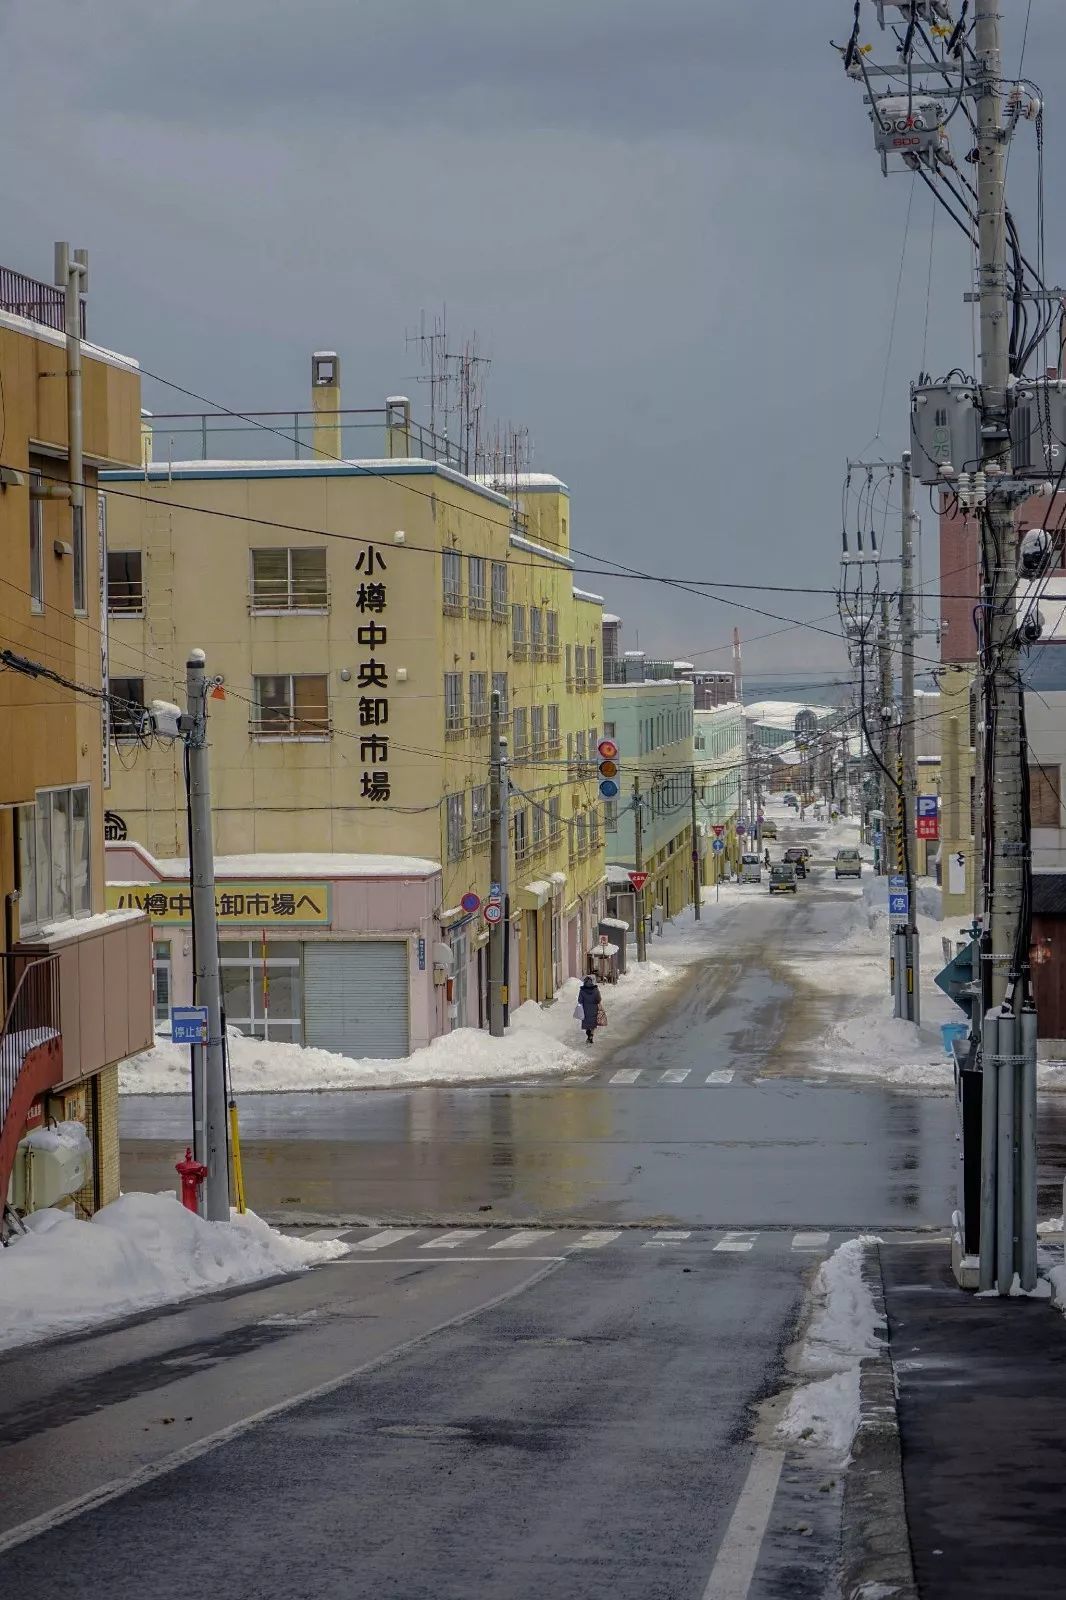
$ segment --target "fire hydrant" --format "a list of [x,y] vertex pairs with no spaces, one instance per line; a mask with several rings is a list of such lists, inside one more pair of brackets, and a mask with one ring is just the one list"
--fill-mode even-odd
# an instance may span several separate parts
[[175,1169],[178,1173],[181,1181],[181,1201],[184,1207],[199,1214],[200,1188],[208,1170],[206,1165],[192,1158],[191,1147],[187,1147],[184,1159],[178,1162]]

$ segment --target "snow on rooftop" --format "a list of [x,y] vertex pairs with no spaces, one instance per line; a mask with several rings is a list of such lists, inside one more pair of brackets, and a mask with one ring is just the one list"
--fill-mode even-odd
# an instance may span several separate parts
[[574,598],[586,602],[602,605],[604,600],[602,596],[574,587],[572,591]]
[[477,480],[495,488],[522,491],[555,490],[561,493],[569,494],[568,486],[556,476],[548,473],[526,472],[516,474],[505,472],[496,474],[481,474]]
[[[319,877],[332,878],[387,878],[426,877],[441,872],[440,864],[430,859],[403,855],[349,853],[287,853],[266,852],[260,853],[215,856],[216,878],[232,877],[297,878]],[[189,867],[188,858],[156,858],[154,863],[163,878],[183,879],[188,876]]]
[[621,624],[621,617],[614,614],[605,612],[602,619],[604,624]]
[[745,705],[745,715],[748,720],[779,727],[794,727],[796,715],[807,710],[820,719],[831,717],[838,714],[833,708],[802,702],[776,701],[762,701]]
[[510,543],[512,547],[525,550],[543,557],[555,563],[570,567],[574,565],[571,557],[549,547],[542,545],[516,534],[510,534]]
[[[65,334],[13,312],[0,311],[0,325],[65,349],[66,340]],[[139,371],[139,363],[133,358],[86,340],[81,344],[82,356],[134,372]]]
[[33,930],[32,939],[27,935],[27,942],[54,946],[75,941],[126,923],[144,921],[145,913],[139,909],[106,911],[74,919],[68,919],[43,925]]

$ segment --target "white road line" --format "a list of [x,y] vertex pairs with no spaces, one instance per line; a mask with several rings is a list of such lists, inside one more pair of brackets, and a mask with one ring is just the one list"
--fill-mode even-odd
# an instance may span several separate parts
[[649,1240],[645,1241],[643,1248],[647,1248],[678,1243],[689,1239],[692,1235],[687,1231],[673,1231],[659,1231]]
[[752,1249],[758,1237],[757,1233],[727,1232],[723,1239],[713,1247],[716,1252],[746,1252]]
[[758,1448],[721,1544],[702,1600],[745,1600],[748,1595],[774,1502],[784,1460],[783,1452]]
[[346,1230],[338,1227],[321,1226],[308,1229],[301,1229],[292,1236],[302,1239],[319,1240],[335,1240],[340,1239]]
[[350,1244],[350,1249],[355,1252],[373,1252],[386,1248],[411,1236],[420,1230],[414,1229],[387,1229]]
[[639,1079],[642,1069],[620,1069],[611,1076],[609,1081],[613,1083],[628,1084],[633,1084]]
[[492,1251],[519,1250],[538,1243],[544,1243],[552,1237],[552,1231],[517,1230],[489,1247]]
[[[324,1382],[287,1397],[128,1474],[101,1484],[84,1494],[61,1503],[35,1517],[0,1531],[0,1554],[114,1500],[196,1460],[263,1423],[341,1389],[354,1378],[379,1369],[436,1338],[443,1331],[463,1326],[531,1289],[553,1269],[549,1265],[501,1293],[463,1311]],[[367,1261],[358,1265],[386,1264]]]
[[691,1069],[674,1068],[665,1070],[661,1075],[660,1082],[664,1083],[677,1084],[684,1082],[690,1074]]
[[791,1248],[798,1251],[819,1250],[823,1248],[828,1244],[830,1236],[828,1232],[800,1232],[793,1237]]
[[620,1237],[620,1231],[603,1230],[586,1233],[568,1247],[571,1250],[600,1248]]
[[709,1074],[705,1081],[709,1085],[724,1085],[730,1083],[734,1077],[734,1069],[715,1070]]
[[483,1237],[483,1230],[453,1230],[431,1239],[419,1247],[423,1250],[442,1249],[455,1249],[464,1243]]

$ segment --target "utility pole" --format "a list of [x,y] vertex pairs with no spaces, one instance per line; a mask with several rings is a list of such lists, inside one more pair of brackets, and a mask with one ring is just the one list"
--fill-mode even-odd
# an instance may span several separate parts
[[488,950],[489,1014],[489,1030],[492,1037],[503,1037],[507,1020],[508,976],[506,968],[508,942],[506,933],[509,896],[509,784],[507,762],[507,738],[501,733],[502,697],[497,690],[491,695],[490,728],[490,872],[493,885],[498,885],[502,916],[500,921],[490,925]]
[[[643,824],[640,779],[638,775],[634,778],[633,795],[635,852],[635,871],[640,874],[643,870]],[[637,954],[638,962],[646,962],[645,890],[643,886],[637,892]]]
[[192,649],[187,662],[187,709],[190,725],[187,736],[190,867],[194,1002],[207,1009],[207,1044],[193,1046],[194,1072],[194,1127],[195,1155],[208,1167],[204,1188],[204,1209],[208,1221],[226,1221],[229,1217],[229,1190],[226,1133],[226,1105],[220,969],[216,909],[207,725],[205,653]]
[[691,842],[694,914],[695,921],[701,920],[701,905],[702,891],[700,853],[697,828],[696,770],[694,764],[691,769]]
[[901,747],[902,769],[901,822],[904,869],[907,881],[908,909],[904,947],[905,970],[900,988],[904,1018],[915,1023],[920,1023],[920,976],[916,886],[914,863],[916,844],[915,822],[917,789],[915,706],[915,642],[914,535],[916,518],[913,508],[913,481],[910,451],[904,451],[902,459],[901,486],[902,520],[902,546],[900,606],[901,667]]
[[66,379],[68,422],[68,462],[70,493],[73,573],[73,611],[78,613],[87,611],[87,571],[85,521],[82,379],[81,297],[88,283],[88,252],[83,249],[71,250],[67,242],[56,242],[54,258],[54,281],[64,292],[64,324],[66,340]]
[[879,688],[878,704],[879,738],[879,785],[882,843],[880,860],[882,874],[899,868],[898,834],[894,820],[890,824],[890,816],[895,817],[895,806],[890,803],[890,783],[888,772],[895,759],[889,734],[894,698],[889,618],[889,601],[887,595],[881,595],[878,640]]

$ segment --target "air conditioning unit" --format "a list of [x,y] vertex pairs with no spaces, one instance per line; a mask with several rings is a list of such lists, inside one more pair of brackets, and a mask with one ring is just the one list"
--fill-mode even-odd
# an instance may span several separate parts
[[980,418],[979,399],[976,385],[966,380],[915,385],[911,386],[911,451],[913,472],[921,483],[930,486],[949,484],[961,472],[973,472],[981,466]]
[[93,1173],[92,1145],[88,1132],[81,1122],[69,1121],[31,1131],[17,1146],[11,1181],[10,1202],[16,1210],[24,1214],[51,1206],[78,1192],[91,1180]]

